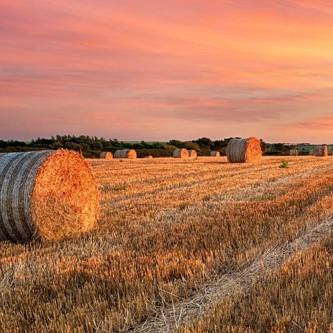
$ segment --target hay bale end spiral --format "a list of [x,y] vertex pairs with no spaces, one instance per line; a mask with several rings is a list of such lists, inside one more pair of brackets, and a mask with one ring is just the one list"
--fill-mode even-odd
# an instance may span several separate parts
[[183,149],[175,149],[173,152],[173,157],[176,158],[185,158],[189,157],[189,153],[187,149],[185,148],[181,148]]
[[80,154],[66,150],[42,151],[22,153],[8,153],[0,156],[0,240],[24,242],[37,238],[44,240],[58,241],[65,237],[82,232],[88,231],[93,228],[99,213],[99,193],[93,175],[89,166]]
[[232,163],[256,163],[261,160],[262,152],[260,142],[260,140],[254,137],[251,137],[246,139],[236,138],[231,139],[229,142],[226,150],[228,161]]

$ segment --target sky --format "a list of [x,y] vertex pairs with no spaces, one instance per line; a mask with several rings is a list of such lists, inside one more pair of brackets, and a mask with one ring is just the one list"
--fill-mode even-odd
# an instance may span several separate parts
[[0,6],[0,139],[15,139],[26,140],[60,134],[90,135],[125,140],[167,141],[171,139],[189,140],[204,137],[218,139],[235,136],[257,136],[268,142],[294,142],[333,143],[333,1],[329,0],[167,0],[24,0],[1,0]]

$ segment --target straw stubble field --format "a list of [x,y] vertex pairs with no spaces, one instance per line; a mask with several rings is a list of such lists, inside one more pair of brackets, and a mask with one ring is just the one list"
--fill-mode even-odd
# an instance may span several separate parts
[[[218,159],[211,157],[194,159],[112,160],[90,160],[101,194],[101,212],[98,228],[91,233],[57,243],[44,243],[34,242],[27,245],[1,243],[0,260],[0,332],[7,332],[150,332],[179,330],[189,332],[226,331],[235,332],[262,331],[283,332],[293,325],[298,325],[301,329],[328,330],[332,317],[332,311],[327,304],[333,303],[332,260],[332,225],[329,218],[333,211],[333,158],[287,157],[290,168],[278,168],[282,158],[264,158],[260,164],[228,164],[225,158]],[[292,284],[300,299],[314,299],[311,310],[299,304],[288,317],[284,311],[298,297],[281,297],[281,304],[269,297],[276,292],[276,282],[282,295]],[[211,295],[222,291],[224,277],[229,281],[234,277],[241,286],[221,297]],[[301,285],[309,271],[318,276],[305,289]],[[302,247],[292,246],[287,257],[283,250],[287,244],[297,244],[304,239]],[[328,237],[325,243],[315,244],[324,236]],[[261,315],[260,310],[265,304],[267,311]],[[203,289],[212,291],[199,297]],[[274,248],[276,254],[271,258],[265,254],[272,253]],[[319,288],[321,277],[326,288]],[[311,251],[302,256],[298,250]],[[289,263],[282,261],[290,257]],[[267,314],[274,314],[267,320]],[[243,286],[240,277],[246,282]]]

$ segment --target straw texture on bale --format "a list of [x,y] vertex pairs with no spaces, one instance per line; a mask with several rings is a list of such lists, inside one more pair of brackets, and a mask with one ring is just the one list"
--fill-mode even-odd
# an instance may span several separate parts
[[252,137],[245,139],[234,138],[229,141],[226,151],[227,155],[228,161],[234,163],[256,163],[261,160],[262,152],[260,142],[257,138]]
[[99,210],[99,198],[97,186],[89,166],[80,154],[72,151],[60,150],[56,151],[44,151],[21,153],[8,153],[0,156],[0,240],[20,241],[24,242],[36,238],[47,240],[57,241],[65,237],[92,229],[98,216]]
[[122,158],[135,159],[137,158],[137,154],[135,150],[133,149],[124,149],[122,150],[118,150],[114,153],[114,157],[117,158]]
[[216,157],[220,157],[220,152],[216,151],[211,151],[210,154],[210,156]]
[[197,152],[196,151],[192,149],[193,150],[188,150],[189,157],[194,158],[198,157],[197,156]]
[[290,156],[298,156],[299,152],[298,149],[291,149],[290,152]]
[[183,149],[175,149],[173,152],[173,157],[176,158],[185,158],[189,157],[189,153],[187,149],[185,148],[181,148]]
[[328,149],[326,145],[322,145],[324,146],[317,146],[315,149],[315,156],[328,156]]
[[100,158],[103,159],[113,159],[113,154],[110,152],[103,152],[100,154]]

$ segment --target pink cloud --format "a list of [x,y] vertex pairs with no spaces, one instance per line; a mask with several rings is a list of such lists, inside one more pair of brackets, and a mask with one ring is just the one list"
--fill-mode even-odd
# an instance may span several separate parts
[[[1,137],[6,138],[28,138],[59,133],[89,134],[134,139],[164,138],[177,137],[179,132],[187,138],[209,135],[217,137],[256,130],[258,134],[273,140],[279,137],[278,126],[293,123],[299,124],[315,117],[325,119],[332,108],[333,38],[332,5],[328,1],[286,0],[278,2],[267,0],[256,3],[249,0],[223,0],[195,1],[173,0],[156,2],[127,0],[117,2],[102,0],[91,2],[72,0],[65,2],[28,0],[20,3],[7,0],[0,4],[0,92]],[[320,131],[316,131],[315,138],[323,137]],[[282,136],[293,136],[282,130]],[[226,123],[228,130],[220,131]]]

